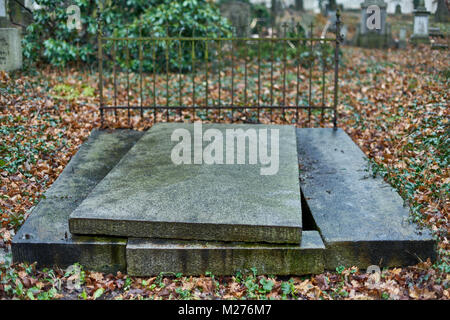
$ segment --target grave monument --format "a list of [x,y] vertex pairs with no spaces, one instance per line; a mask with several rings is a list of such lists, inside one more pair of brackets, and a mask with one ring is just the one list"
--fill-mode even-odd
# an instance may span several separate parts
[[411,38],[411,42],[415,44],[425,43],[426,44],[430,43],[429,36],[429,18],[430,12],[425,8],[424,1],[420,0],[418,8],[414,12],[414,29],[413,34]]
[[[66,267],[78,261],[88,269],[109,272],[121,271],[136,276],[156,275],[165,272],[198,275],[210,272],[216,275],[227,275],[254,270],[259,274],[292,275],[315,274],[344,265],[364,269],[372,265],[383,267],[411,265],[428,258],[435,259],[434,241],[428,230],[420,230],[408,220],[409,212],[399,195],[381,178],[373,178],[367,171],[368,162],[363,153],[341,129],[300,129],[293,126],[228,124],[203,124],[200,131],[198,124],[158,123],[144,133],[131,130],[94,131],[50,188],[12,240],[13,262],[38,262],[38,267],[53,266]],[[270,154],[272,160],[279,158],[277,169],[264,176],[261,170],[272,166],[264,158]]]

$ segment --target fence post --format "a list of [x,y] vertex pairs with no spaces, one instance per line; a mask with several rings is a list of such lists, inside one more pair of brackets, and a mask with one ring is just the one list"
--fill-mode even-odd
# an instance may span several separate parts
[[99,4],[97,8],[98,9],[97,24],[98,51],[98,62],[99,82],[100,104],[100,109],[101,125],[103,126],[104,115],[103,106],[103,64],[102,39],[102,35],[101,8]]
[[340,30],[340,26],[341,22],[340,17],[340,11],[341,10],[337,9],[336,14],[336,33],[335,54],[335,68],[334,89],[334,106],[333,127],[335,131],[337,128],[337,114],[338,98],[339,90],[338,86],[339,68],[339,54],[341,37]]

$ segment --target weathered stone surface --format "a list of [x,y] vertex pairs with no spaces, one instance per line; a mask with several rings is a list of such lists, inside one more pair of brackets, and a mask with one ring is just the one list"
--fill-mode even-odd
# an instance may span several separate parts
[[89,193],[94,187],[114,166],[121,158],[142,135],[142,133],[128,130],[117,130],[111,133],[95,130],[87,141],[69,163],[63,172],[46,193],[44,198],[34,209],[29,217],[14,238],[12,244],[13,262],[38,262],[38,266],[56,266],[64,267],[78,262],[90,269],[112,272],[119,270],[126,271],[125,255],[126,239],[79,236],[74,236],[69,233],[68,220],[69,215]]
[[[260,175],[260,165],[236,164],[217,164],[207,165],[187,164],[175,165],[171,159],[171,151],[178,142],[171,142],[171,135],[175,129],[183,128],[189,130],[193,138],[193,124],[165,123],[155,125],[146,133],[71,215],[69,223],[71,232],[77,234],[91,234],[152,238],[167,238],[176,239],[284,243],[300,244],[302,223],[295,128],[290,126],[238,125],[211,124],[203,126],[203,132],[214,127],[224,133],[226,129],[262,129],[279,130],[279,170],[276,175]],[[247,154],[249,143],[242,151]],[[209,144],[203,141],[203,147]]]
[[129,240],[127,247],[127,271],[129,275],[140,276],[156,275],[161,272],[182,273],[186,275],[200,275],[210,271],[215,275],[233,275],[236,271],[250,272],[251,268],[256,268],[258,274],[271,274],[284,275],[321,273],[324,269],[323,255],[325,248],[318,232],[314,231],[303,231],[302,246],[285,244],[225,243],[215,242],[193,241],[140,239],[133,238]]
[[0,70],[11,71],[22,68],[22,57],[21,38],[19,30],[15,28],[0,28]]
[[369,171],[367,159],[363,153],[344,131],[329,129],[297,129],[297,133],[301,183],[301,188],[312,215],[327,248],[326,261],[326,269],[333,269],[340,265],[366,267],[370,265],[393,266],[412,265],[423,259],[435,257],[434,242],[428,230],[418,231],[416,225],[409,222],[409,210],[404,206],[401,197],[381,178],[373,178]]
[[6,0],[0,0],[0,18],[6,18],[7,14],[6,13]]

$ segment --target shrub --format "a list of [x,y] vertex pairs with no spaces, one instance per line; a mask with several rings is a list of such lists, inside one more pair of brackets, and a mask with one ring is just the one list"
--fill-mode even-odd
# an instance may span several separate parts
[[[165,36],[167,29],[170,36],[183,30],[180,34],[186,36],[191,36],[194,29],[197,36],[210,36],[226,34],[231,29],[226,20],[221,18],[217,8],[205,0],[106,0],[104,7],[101,11],[101,16],[103,23],[102,31],[105,36],[111,36],[117,30],[115,34],[119,36],[125,36],[129,26],[129,36],[138,36],[140,24],[143,36]],[[99,12],[95,1],[81,0],[73,0],[72,3],[80,7],[83,31],[70,30],[67,25],[68,16],[66,12],[67,7],[54,0],[38,0],[37,3],[43,7],[33,12],[33,23],[28,26],[23,42],[24,56],[28,62],[48,63],[58,67],[63,67],[78,60],[89,64],[96,60],[97,49],[97,19]],[[132,57],[136,57],[137,43],[130,43],[130,52]],[[158,43],[158,58],[163,58],[163,43]],[[137,61],[130,61],[131,66],[136,66]],[[197,50],[197,55],[201,55],[201,50]],[[124,63],[123,55],[120,62]],[[146,69],[152,66],[146,64]],[[122,49],[125,44],[121,43]]]

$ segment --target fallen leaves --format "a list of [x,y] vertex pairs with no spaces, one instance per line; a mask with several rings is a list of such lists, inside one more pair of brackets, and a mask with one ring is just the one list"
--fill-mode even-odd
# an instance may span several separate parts
[[[160,276],[143,279],[130,277],[120,273],[116,275],[85,271],[66,275],[66,270],[36,270],[34,265],[13,265],[0,259],[0,299],[12,298],[27,299],[57,299],[61,297],[79,299],[259,299],[450,299],[449,252],[449,203],[448,194],[450,181],[448,120],[450,116],[447,78],[442,75],[449,71],[449,63],[445,52],[433,51],[424,47],[402,51],[387,51],[344,48],[344,64],[340,86],[341,98],[338,123],[373,161],[374,173],[384,176],[411,205],[413,220],[431,228],[439,240],[440,263],[435,265],[428,261],[409,267],[384,270],[381,276],[365,274],[356,268],[340,268],[338,272],[288,279],[249,275],[240,277],[186,277]],[[66,75],[50,70],[41,70],[42,76],[21,75],[12,77],[4,72],[0,72],[0,250],[8,246],[17,229],[26,218],[26,214],[58,176],[93,129],[100,126],[97,98],[92,89],[96,87],[96,75],[72,71]],[[122,112],[112,128],[129,126],[127,112]],[[147,128],[138,115],[132,115],[130,124],[139,129]],[[317,115],[313,113],[313,126],[330,126],[329,117],[322,123]],[[300,126],[306,126],[307,113],[300,112]],[[283,123],[282,115],[274,113],[273,121]],[[262,95],[270,95],[270,87],[262,86]],[[218,96],[217,86],[213,86],[210,97]],[[288,112],[285,119],[295,119],[294,114]],[[287,99],[294,99],[296,95],[288,91]],[[242,97],[242,87],[238,87],[237,96]],[[127,98],[123,94],[118,98],[123,102]],[[301,80],[308,79],[300,73]]]

